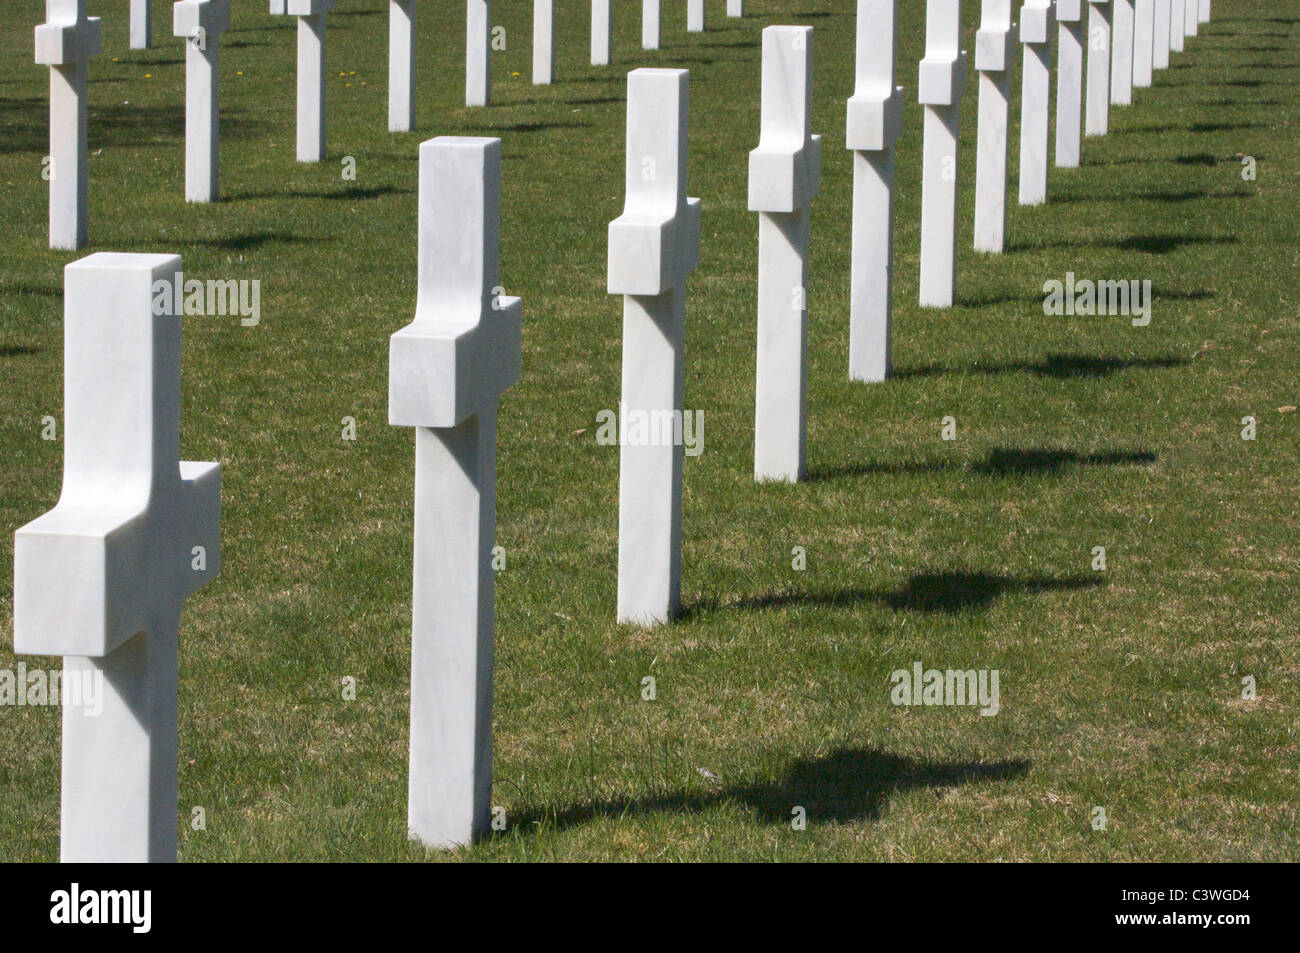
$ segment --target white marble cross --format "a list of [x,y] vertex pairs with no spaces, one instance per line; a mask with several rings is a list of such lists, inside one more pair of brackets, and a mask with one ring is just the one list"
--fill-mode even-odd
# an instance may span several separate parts
[[706,25],[705,0],[687,0],[687,32],[704,32]]
[[491,796],[494,603],[496,420],[499,396],[519,379],[521,366],[521,301],[499,294],[498,273],[501,144],[498,138],[439,137],[421,143],[419,157],[418,287],[415,320],[390,338],[389,424],[416,428],[408,824],[411,835],[430,847],[448,848],[467,844],[489,826]]
[[684,305],[686,276],[699,264],[700,200],[686,196],[689,71],[641,68],[628,74],[625,203],[623,214],[609,225],[608,293],[624,296],[621,419],[625,423],[631,414],[653,422],[643,441],[620,438],[618,621],[649,625],[668,621],[680,606],[680,573],[682,446],[654,423],[682,415],[684,390]]
[[807,287],[810,203],[820,186],[821,137],[811,134],[811,101],[813,28],[804,26],[768,26],[762,32],[761,130],[759,146],[749,153],[748,208],[759,213],[758,299],[754,479],[798,482],[806,476]]
[[876,382],[886,380],[891,368],[894,148],[902,126],[903,88],[895,86],[895,45],[897,0],[857,0],[855,67],[855,91],[847,103],[846,146],[853,154],[850,332],[849,337],[849,379]]
[[415,77],[416,0],[389,0],[389,28],[388,129],[393,132],[411,131],[414,127]]
[[1186,0],[1171,0],[1170,13],[1170,52],[1182,52],[1184,48],[1186,9]]
[[177,255],[96,253],[65,266],[65,444],[63,489],[56,507],[16,532],[14,544],[14,652],[64,656],[64,685],[74,671],[85,684],[99,684],[102,712],[65,703],[62,714],[61,859],[66,862],[175,862],[177,841],[177,666],[180,611],[185,598],[218,573],[220,558],[220,464],[179,462],[181,318],[176,307],[182,260]]
[[1104,135],[1108,133],[1110,94],[1111,52],[1111,12],[1110,0],[1087,0],[1088,10],[1088,48],[1086,70],[1085,135]]
[[491,100],[491,21],[490,0],[467,0],[466,53],[466,107],[488,106]]
[[[744,17],[744,0],[727,0],[726,9],[726,16],[733,18]],[[1204,0],[1207,4],[1208,0]]]
[[1169,68],[1170,56],[1170,40],[1171,0],[1154,0],[1153,49],[1152,56],[1154,70]]
[[660,45],[661,21],[661,0],[642,0],[642,49],[658,49]]
[[1198,18],[1199,22],[1204,23],[1209,22],[1211,17],[1211,4],[1212,0],[1199,0],[1198,11]]
[[1134,88],[1146,88],[1152,86],[1154,63],[1154,51],[1153,47],[1155,8],[1155,0],[1134,0],[1134,36],[1132,84]]
[[1051,74],[1051,42],[1054,25],[1054,8],[1051,0],[1026,0],[1021,10],[1020,36],[1023,46],[1021,120],[1020,127],[1019,204],[1027,206],[1042,204],[1047,200],[1049,162],[1048,158]]
[[1184,0],[1184,33],[1186,37],[1193,37],[1197,36],[1199,19],[1199,0]]
[[270,13],[274,15],[289,15],[297,18],[297,102],[296,153],[298,162],[317,162],[323,160],[326,149],[326,15],[335,5],[336,0],[270,0]]
[[230,0],[181,0],[173,5],[173,35],[186,39],[186,90],[185,195],[188,202],[215,202],[219,197],[219,98],[218,92],[220,32],[230,27]]
[[977,32],[974,65],[979,74],[976,181],[973,243],[976,251],[1000,253],[1004,250],[1007,182],[1007,143],[1009,108],[1009,80],[1017,37],[1016,27],[1012,22],[1012,0],[983,0],[981,23]]
[[1085,33],[1083,19],[1083,0],[1056,0],[1056,15],[1058,25],[1055,163],[1059,168],[1074,168],[1080,165],[1080,145],[1082,120],[1083,60]]
[[534,85],[548,85],[554,81],[554,0],[533,0],[533,50],[532,81]]
[[46,0],[46,22],[35,28],[35,63],[50,67],[49,245],[56,249],[78,249],[88,242],[87,204],[87,60],[101,51],[101,20],[85,15],[85,0]]
[[130,0],[129,17],[129,48],[134,49],[149,49],[152,44],[151,0]]
[[959,49],[960,26],[960,0],[927,0],[925,57],[920,62],[918,100],[924,107],[924,128],[920,254],[920,306],[925,307],[949,307],[955,297],[958,139],[961,94],[965,86],[966,54]]
[[591,0],[591,32],[590,55],[591,65],[609,65],[611,61],[611,0]]
[[1112,63],[1110,83],[1111,104],[1129,106],[1132,100],[1135,20],[1133,0],[1113,0],[1112,29]]

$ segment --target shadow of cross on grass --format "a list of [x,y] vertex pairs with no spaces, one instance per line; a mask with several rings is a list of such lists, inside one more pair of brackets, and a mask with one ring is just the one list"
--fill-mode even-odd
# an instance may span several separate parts
[[977,571],[945,570],[923,572],[912,575],[900,588],[889,590],[847,587],[826,591],[780,591],[722,601],[709,597],[684,606],[678,618],[684,620],[704,611],[738,609],[756,610],[794,606],[846,607],[863,603],[880,603],[894,610],[953,614],[987,609],[999,596],[1008,593],[1036,593],[1076,590],[1097,587],[1102,581],[1095,576],[1075,576],[1057,577],[1040,575],[1021,577]]
[[1071,450],[1052,448],[1014,448],[998,447],[990,450],[984,460],[972,463],[947,460],[921,462],[867,463],[809,469],[809,482],[828,481],[847,478],[876,475],[922,474],[966,471],[988,476],[1039,476],[1054,475],[1071,466],[1150,465],[1158,459],[1153,451],[1109,451],[1093,453],[1080,453]]
[[810,822],[874,821],[881,816],[891,795],[917,788],[944,789],[964,784],[994,782],[1018,777],[1026,773],[1032,762],[1022,759],[999,761],[928,761],[894,754],[876,747],[838,748],[826,756],[793,760],[776,780],[724,785],[712,793],[683,790],[593,800],[564,807],[531,807],[516,815],[513,827],[526,832],[541,827],[565,829],[600,818],[621,819],[631,815],[654,813],[697,814],[721,805],[738,804],[750,809],[760,820],[776,824],[789,824],[794,806],[804,807]]

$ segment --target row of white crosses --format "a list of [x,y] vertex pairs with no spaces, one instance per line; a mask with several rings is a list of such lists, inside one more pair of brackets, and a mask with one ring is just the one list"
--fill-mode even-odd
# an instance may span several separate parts
[[[15,536],[15,651],[65,657],[65,668],[105,677],[105,711],[94,719],[73,705],[64,709],[61,857],[78,861],[173,860],[176,851],[177,637],[182,600],[219,572],[220,466],[179,461],[180,325],[175,293],[183,278],[179,256],[98,254],[65,269],[65,475],[60,503]],[[430,847],[466,845],[488,828],[491,798],[496,416],[499,398],[521,375],[521,303],[498,287],[501,140],[442,137],[421,144],[416,318],[390,340],[389,421],[416,430],[409,797],[409,832]],[[806,26],[764,29],[761,136],[750,157],[749,206],[760,214],[755,439],[755,479],[800,480],[804,470],[809,205],[819,185],[820,140],[810,132],[812,30]],[[639,68],[628,75],[625,209],[609,228],[608,291],[624,297],[622,412],[680,418],[683,409],[685,281],[700,259],[700,202],[686,195],[688,71]],[[859,0],[856,84],[848,104],[846,145],[854,152],[853,340],[870,344],[851,353],[850,376],[880,380],[888,371],[888,293],[865,295],[859,281],[889,284],[893,146],[900,125],[901,89],[892,86],[896,0]],[[678,442],[621,442],[617,619],[638,624],[666,623],[679,608],[682,452]],[[932,35],[920,80],[927,109],[955,110],[963,59],[956,46],[957,19],[945,16]],[[1012,49],[1006,5],[991,0],[976,58],[981,72],[1004,71]],[[939,112],[936,142],[927,145],[927,163],[955,151],[955,114]],[[1050,26],[1049,13],[1022,16],[1022,42],[1039,45]],[[108,366],[130,400],[103,401]],[[1046,154],[1045,129],[1034,143]]]

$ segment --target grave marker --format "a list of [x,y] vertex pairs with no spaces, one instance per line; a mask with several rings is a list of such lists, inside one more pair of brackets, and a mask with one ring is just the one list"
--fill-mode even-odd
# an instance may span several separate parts
[[390,337],[389,424],[415,428],[415,473],[408,819],[410,834],[428,846],[443,848],[465,845],[489,826],[491,802],[494,598],[496,419],[499,396],[519,379],[521,363],[521,302],[499,294],[498,271],[501,143],[497,138],[437,137],[420,145],[418,284],[415,320]]
[[1194,37],[1198,35],[1199,13],[1199,0],[1184,0],[1184,33],[1186,37]]
[[1198,21],[1201,23],[1209,22],[1211,17],[1211,0],[1199,0],[1198,11]]
[[134,49],[150,49],[152,44],[152,29],[151,0],[130,0],[129,13],[129,48]]
[[1110,94],[1109,90],[1111,67],[1111,15],[1110,0],[1088,0],[1088,50],[1086,68],[1085,135],[1105,135],[1108,131]]
[[642,0],[642,49],[658,49],[660,45],[661,21],[661,0]]
[[415,73],[416,0],[389,0],[389,59],[388,124],[389,131],[396,132],[411,131],[414,127]]
[[326,15],[335,5],[335,0],[270,0],[270,13],[274,15],[291,15],[297,18],[297,112],[296,153],[298,162],[317,162],[323,160],[326,149]]
[[[744,0],[727,0],[726,11],[727,16],[733,18],[744,17]],[[1208,4],[1208,0],[1203,1]]]
[[1041,204],[1047,200],[1049,162],[1048,158],[1051,72],[1051,41],[1054,24],[1054,11],[1052,0],[1026,0],[1021,10],[1020,36],[1023,46],[1021,123],[1020,127],[1019,204],[1029,206]]
[[1182,52],[1184,48],[1185,27],[1186,11],[1185,0],[1171,0],[1170,13],[1170,52]]
[[853,168],[849,379],[876,382],[885,380],[891,368],[894,147],[902,126],[903,88],[894,86],[894,68],[897,0],[857,0],[854,95],[847,101],[846,146],[853,151]]
[[1074,168],[1080,165],[1080,144],[1082,120],[1083,58],[1085,32],[1083,20],[1083,0],[1057,0],[1056,13],[1058,24],[1056,143],[1055,160],[1057,167]]
[[72,250],[82,247],[88,240],[87,203],[87,60],[101,51],[101,18],[85,16],[85,0],[46,0],[46,23],[35,27],[35,63],[50,67],[50,99],[49,244],[51,248]]
[[532,81],[534,85],[547,85],[552,83],[554,78],[554,0],[533,0],[533,54]]
[[759,213],[758,300],[754,479],[798,482],[805,477],[807,340],[807,287],[810,202],[820,187],[820,137],[810,134],[813,28],[804,26],[770,26],[763,29],[760,145],[749,154],[748,208]]
[[64,331],[65,452],[63,490],[56,507],[16,532],[14,543],[14,651],[19,654],[64,656],[64,674],[101,684],[102,710],[97,716],[78,705],[63,706],[60,860],[67,862],[175,862],[177,841],[177,703],[179,618],[184,599],[216,575],[220,567],[220,464],[179,461],[181,319],[174,306],[182,259],[177,255],[96,253],[65,266]]
[[958,135],[961,96],[965,83],[966,54],[959,49],[960,23],[960,0],[927,0],[926,33],[926,54],[920,63],[918,97],[925,110],[923,155],[922,212],[920,246],[920,306],[947,307],[953,303],[955,293]]
[[[684,297],[686,277],[699,264],[700,202],[686,195],[689,71],[642,68],[628,74],[625,208],[609,227],[608,293],[624,295],[622,394],[621,409],[624,422],[632,413],[649,420],[681,419],[684,388]],[[641,444],[620,438],[618,621],[645,624],[667,622],[679,607],[682,446],[654,427]]]
[[491,100],[491,25],[490,0],[467,0],[466,55],[466,107],[488,106]]
[[1132,85],[1136,88],[1146,88],[1152,86],[1154,63],[1154,36],[1155,0],[1134,0],[1134,44]]
[[687,0],[687,32],[703,32],[705,29],[705,4],[704,0]]
[[975,67],[979,75],[976,182],[974,225],[974,247],[977,251],[1001,253],[1004,247],[1007,181],[1007,139],[1009,108],[1009,83],[1017,31],[1012,21],[1012,0],[983,0],[981,24],[976,34]]
[[611,21],[610,0],[591,0],[591,32],[590,57],[592,65],[609,65],[611,61]]
[[1171,0],[1154,0],[1153,45],[1152,57],[1153,69],[1165,69],[1169,67],[1170,43]]
[[1134,44],[1134,0],[1113,0],[1112,27],[1112,60],[1110,84],[1111,88],[1111,103],[1115,105],[1130,105],[1132,101]]
[[216,202],[219,197],[219,51],[220,32],[230,27],[230,0],[181,0],[173,5],[173,34],[186,39],[186,78],[185,195],[188,202]]

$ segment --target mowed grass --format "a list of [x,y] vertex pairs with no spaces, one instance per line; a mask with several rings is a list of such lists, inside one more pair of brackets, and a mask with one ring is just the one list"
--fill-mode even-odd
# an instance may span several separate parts
[[[501,401],[497,536],[508,557],[497,583],[494,798],[510,825],[469,850],[427,857],[475,860],[1297,860],[1298,539],[1297,234],[1300,17],[1272,0],[1230,0],[1130,107],[1113,109],[1111,134],[1085,140],[1083,168],[1052,171],[1049,205],[1009,211],[1006,255],[971,252],[977,78],[972,68],[963,105],[958,306],[943,311],[917,308],[921,119],[915,93],[924,5],[901,3],[897,64],[907,103],[896,168],[895,380],[871,387],[847,381],[851,156],[844,148],[844,102],[853,87],[854,5],[846,0],[751,0],[740,22],[709,0],[707,33],[686,35],[684,3],[666,4],[662,50],[641,52],[639,4],[617,0],[614,67],[588,67],[588,5],[560,3],[555,86],[531,86],[531,3],[497,0],[507,48],[494,54],[493,107],[463,109],[463,7],[420,5],[417,133],[386,132],[386,2],[346,0],[328,17],[329,158],[316,166],[294,162],[294,25],[242,0],[221,46],[222,202],[206,208],[183,203],[183,46],[157,2],[154,50],[128,51],[125,5],[89,0],[104,23],[104,52],[90,63],[90,247],[75,254],[47,249],[47,73],[31,60],[40,0],[18,0],[0,32],[0,210],[7,242],[0,268],[0,536],[0,668],[12,668],[12,532],[59,498],[62,443],[41,440],[41,417],[62,418],[62,265],[94,250],[180,252],[189,277],[261,279],[261,326],[245,329],[234,316],[184,320],[182,454],[223,463],[223,573],[185,605],[179,649],[181,860],[409,860],[427,856],[405,836],[414,439],[386,422],[387,336],[411,319],[415,303],[417,143],[435,135],[496,135],[504,140],[501,279],[525,303],[523,378]],[[640,65],[691,69],[690,192],[704,200],[702,265],[688,283],[686,407],[705,411],[705,453],[684,462],[682,620],[654,630],[616,625],[617,449],[595,444],[595,413],[619,406],[621,302],[605,293],[606,225],[622,209],[625,72]],[[761,27],[779,22],[815,26],[814,130],[824,135],[822,189],[812,210],[807,484],[755,486],[752,477],[756,216],[746,210],[747,153],[758,141]],[[0,708],[0,860],[53,860],[58,854],[59,712],[49,708]],[[891,705],[889,674],[923,665],[1000,671],[1001,711]],[[1154,320],[1043,316],[1043,283],[1071,272],[1090,279],[1150,279]],[[966,3],[963,47],[973,52],[978,5]],[[1014,101],[1010,167],[1014,203],[1019,100]],[[192,807],[206,808],[207,830],[189,829]],[[942,417],[956,418],[957,440],[940,440]],[[342,417],[356,418],[357,441],[341,440]],[[1241,439],[1243,417],[1257,419],[1257,440]],[[1094,546],[1106,547],[1107,570],[1091,569]],[[1257,160],[1257,180],[1242,179],[1242,156]],[[791,829],[793,807],[806,808],[807,830]],[[356,158],[356,181],[341,178],[343,156]],[[341,698],[343,677],[357,679],[356,701]],[[641,700],[644,677],[656,679],[657,700]],[[807,570],[792,569],[794,546],[806,548]],[[1093,808],[1106,809],[1108,830],[1092,829]]]

